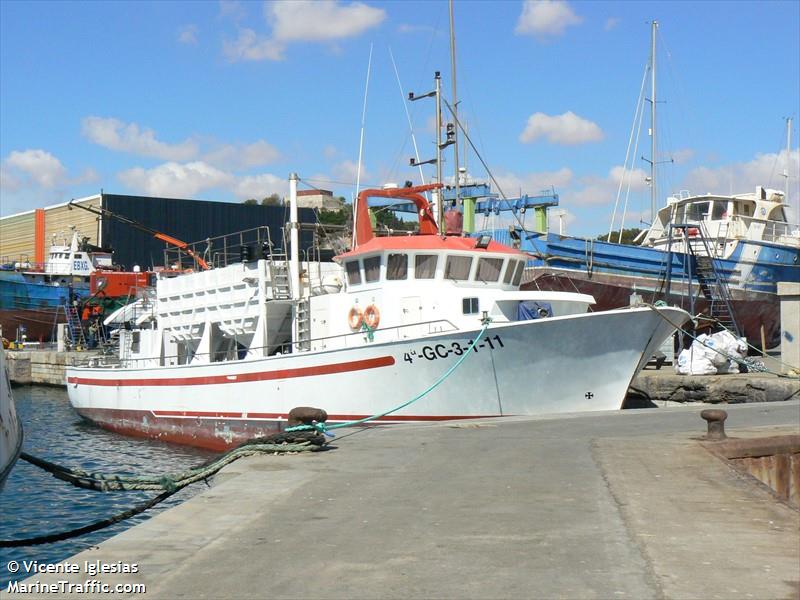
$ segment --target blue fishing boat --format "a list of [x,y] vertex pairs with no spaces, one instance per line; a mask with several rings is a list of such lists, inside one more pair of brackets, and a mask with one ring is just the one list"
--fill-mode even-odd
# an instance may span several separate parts
[[65,321],[64,306],[78,299],[90,296],[90,275],[97,270],[112,268],[112,253],[88,244],[87,239],[81,237],[74,229],[71,242],[51,245],[47,262],[39,264],[21,260],[0,265],[0,325],[4,337],[17,340],[42,341],[51,339],[57,323]]

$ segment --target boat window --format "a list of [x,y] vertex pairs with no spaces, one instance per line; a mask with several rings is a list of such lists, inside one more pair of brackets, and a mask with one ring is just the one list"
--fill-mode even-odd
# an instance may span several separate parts
[[361,283],[361,277],[359,265],[359,260],[354,260],[352,261],[346,262],[345,266],[347,274],[348,280],[349,285],[357,285]]
[[707,217],[709,210],[709,204],[708,200],[703,202],[696,202],[688,205],[686,219],[689,222],[698,222],[703,220],[706,215]]
[[727,202],[723,201],[713,201],[712,216],[711,215],[712,220],[721,220],[727,217]]
[[749,217],[753,217],[755,210],[755,203],[751,202],[738,202],[734,204],[734,214]]
[[494,282],[498,281],[502,267],[503,259],[499,258],[479,258],[477,272],[475,278],[476,280],[484,282]]
[[517,261],[513,260],[514,259],[509,259],[506,268],[505,273],[503,279],[503,284],[509,284],[511,281],[516,267]]
[[374,282],[379,280],[380,275],[381,256],[375,256],[364,259],[364,264],[365,282]]
[[415,279],[431,279],[435,278],[435,274],[438,261],[438,255],[429,255],[417,254],[415,257]]
[[472,257],[464,256],[448,256],[445,268],[445,278],[455,280],[467,280],[471,269]]
[[684,224],[685,205],[679,205],[676,210],[674,221],[675,224]]
[[389,254],[387,261],[387,280],[403,280],[407,279],[408,265],[408,255],[404,254]]
[[469,298],[462,298],[462,310],[463,314],[477,314],[479,311],[479,305],[478,298],[474,297]]
[[512,284],[514,286],[519,286],[522,278],[525,266],[525,262],[526,261],[522,260],[517,262],[517,266]]

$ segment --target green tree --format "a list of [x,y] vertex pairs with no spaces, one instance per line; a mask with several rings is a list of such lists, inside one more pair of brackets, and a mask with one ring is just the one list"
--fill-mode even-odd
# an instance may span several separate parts
[[243,201],[242,204],[247,205],[258,205],[258,201],[255,199],[251,198]]
[[276,193],[274,193],[264,198],[260,201],[262,206],[283,206],[283,199]]
[[[623,229],[622,232],[621,244],[628,245],[638,245],[638,242],[634,242],[634,239],[643,231],[639,228],[630,228],[628,229]],[[616,243],[619,239],[619,229],[611,233],[610,241]],[[606,241],[608,238],[608,233],[604,233],[594,238],[601,241]]]

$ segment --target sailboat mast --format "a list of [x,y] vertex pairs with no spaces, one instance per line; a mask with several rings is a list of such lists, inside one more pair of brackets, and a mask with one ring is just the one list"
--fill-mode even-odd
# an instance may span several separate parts
[[655,222],[657,193],[657,184],[656,173],[657,157],[656,150],[657,146],[656,137],[656,55],[656,31],[659,23],[655,19],[652,23],[651,38],[651,133],[651,218],[651,223]]
[[453,118],[454,122],[453,127],[454,170],[455,190],[455,196],[457,203],[460,202],[460,183],[459,158],[457,138],[458,126],[457,110],[458,108],[456,78],[456,48],[454,22],[454,15],[453,0],[449,0],[450,29],[451,70],[452,88],[452,96]]
[[[787,142],[786,149],[787,153],[786,164],[783,175],[785,179],[785,187],[784,202],[789,202],[789,167],[791,163],[791,129],[792,117],[786,117],[787,125]],[[800,214],[795,217],[800,222]]]

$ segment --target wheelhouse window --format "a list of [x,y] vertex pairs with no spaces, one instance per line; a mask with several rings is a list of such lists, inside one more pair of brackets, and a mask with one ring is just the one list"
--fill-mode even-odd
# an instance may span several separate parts
[[727,202],[721,201],[714,201],[712,208],[712,213],[711,220],[721,220],[727,216]]
[[387,261],[387,280],[403,280],[407,279],[408,273],[408,255],[404,254],[389,254]]
[[359,264],[359,260],[354,260],[345,263],[345,266],[349,285],[357,285],[361,283],[361,276]]
[[378,281],[380,278],[380,274],[381,256],[375,256],[364,259],[364,264],[365,282],[369,283]]
[[512,259],[509,259],[507,264],[503,278],[503,283],[508,284],[511,282],[517,263],[518,262]]
[[468,280],[472,262],[472,257],[464,256],[448,256],[445,268],[445,278],[459,281]]
[[709,212],[709,202],[705,201],[706,202],[695,202],[687,206],[686,220],[690,222],[701,222]]
[[434,279],[435,277],[436,269],[438,261],[438,255],[433,255],[417,254],[415,257],[415,279]]
[[519,286],[522,278],[525,265],[525,260],[521,261],[518,261],[514,276],[512,283],[513,286]]
[[479,302],[477,297],[473,297],[469,298],[462,298],[462,310],[463,314],[477,314],[479,311]]
[[484,258],[479,258],[477,272],[475,277],[477,281],[488,282],[495,282],[499,280],[503,262],[503,259],[499,258]]

